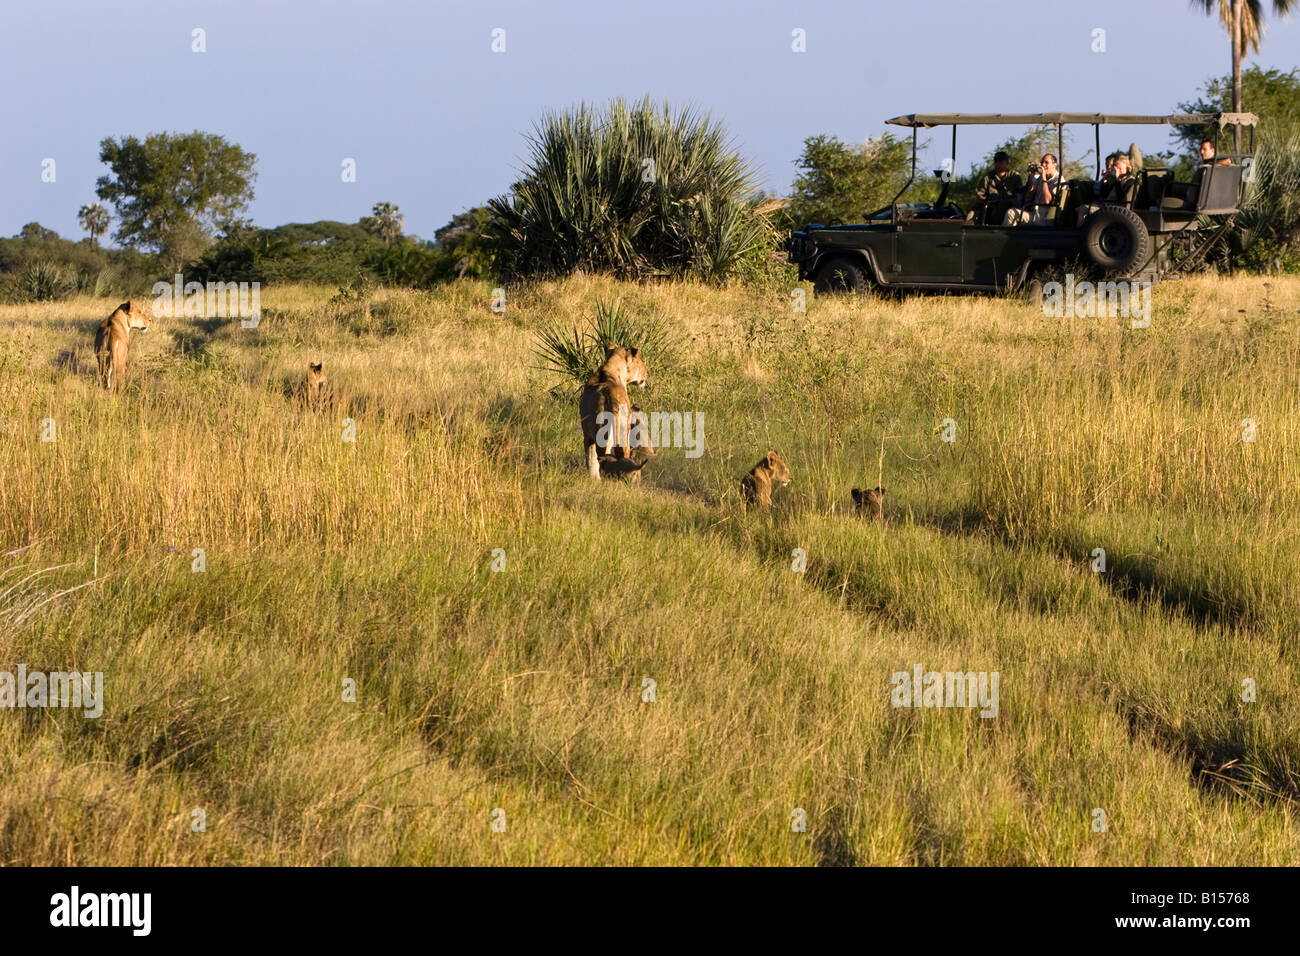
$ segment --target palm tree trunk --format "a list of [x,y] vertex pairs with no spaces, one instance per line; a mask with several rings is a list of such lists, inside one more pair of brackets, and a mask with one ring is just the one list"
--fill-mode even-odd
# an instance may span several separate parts
[[[1245,0],[1232,0],[1232,61],[1233,83],[1233,112],[1242,112],[1242,73],[1241,69],[1242,49],[1242,4]],[[1239,125],[1234,125],[1234,152],[1241,153],[1241,129]]]

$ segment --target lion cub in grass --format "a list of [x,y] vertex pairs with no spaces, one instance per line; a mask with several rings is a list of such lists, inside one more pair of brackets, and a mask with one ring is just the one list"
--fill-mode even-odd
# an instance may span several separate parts
[[856,488],[851,489],[851,495],[858,514],[867,516],[873,520],[883,521],[883,499],[885,492],[884,488],[878,486],[874,488],[865,490]]
[[306,384],[308,403],[312,410],[318,411],[325,407],[327,397],[325,389],[327,379],[323,371],[323,363],[309,363]]
[[608,477],[622,477],[634,482],[639,481],[640,477],[640,472],[648,459],[644,458],[638,459],[624,456],[624,448],[615,445],[612,455],[602,455],[598,458],[600,475]]
[[787,465],[777,453],[770,450],[741,481],[741,494],[749,504],[757,504],[763,508],[771,508],[773,483],[778,482],[782,485],[788,485],[791,480],[791,474]]
[[630,455],[625,453],[623,446],[615,445],[612,450],[612,454],[600,454],[598,458],[600,475],[610,477],[622,477],[636,484],[642,479],[640,473],[649,458],[657,454],[650,439],[648,418],[638,405],[632,405],[629,421],[629,432],[632,449]]
[[100,323],[95,340],[95,351],[100,379],[105,389],[120,391],[124,383],[130,330],[137,329],[148,332],[150,320],[148,313],[134,308],[131,301],[122,304],[106,319]]
[[[604,363],[588,381],[579,399],[580,416],[589,475],[599,480],[601,472],[601,455],[612,459],[615,446],[621,448],[623,460],[631,460],[631,420],[633,407],[626,389],[630,383],[645,387],[647,376],[646,366],[635,348],[623,348],[611,343],[606,346]],[[613,417],[613,428],[608,427],[606,414]],[[602,424],[606,424],[604,435],[600,434]],[[598,448],[598,440],[601,436],[605,439]],[[639,478],[639,467],[635,473]]]

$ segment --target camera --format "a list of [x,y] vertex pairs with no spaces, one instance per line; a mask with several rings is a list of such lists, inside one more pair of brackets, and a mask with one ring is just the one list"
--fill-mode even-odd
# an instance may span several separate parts
[[1035,175],[1041,171],[1041,164],[1035,163],[1030,163],[1027,168],[1028,172]]

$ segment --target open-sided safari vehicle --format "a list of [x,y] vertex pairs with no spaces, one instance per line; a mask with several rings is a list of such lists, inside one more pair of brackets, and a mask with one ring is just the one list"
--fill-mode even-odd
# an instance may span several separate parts
[[[1103,278],[1155,281],[1173,276],[1200,262],[1238,214],[1244,174],[1253,161],[1254,113],[1146,115],[1071,113],[1009,114],[953,114],[900,115],[887,123],[912,128],[912,174],[889,206],[870,214],[859,224],[813,224],[791,234],[789,259],[798,265],[800,278],[814,282],[817,293],[864,291],[873,286],[905,289],[1006,292],[1041,286],[1041,277],[1069,267]],[[1063,127],[1067,124],[1093,125],[1099,181],[1101,177],[1100,130],[1101,125],[1212,125],[1216,141],[1226,125],[1251,128],[1249,153],[1216,155],[1232,164],[1202,164],[1189,182],[1176,182],[1168,168],[1146,168],[1135,172],[1135,182],[1121,202],[1098,202],[1096,181],[1062,180],[1069,188],[1056,191],[1054,204],[1044,208],[1038,225],[1004,225],[1005,206],[992,201],[973,217],[947,199],[951,172],[955,168],[957,127],[967,125],[1055,125],[1059,166],[1064,170]],[[952,126],[952,159],[936,174],[944,183],[936,203],[899,204],[916,177],[917,129]],[[1212,217],[1213,228],[1201,228],[1202,217]],[[1080,225],[1079,209],[1090,210]]]

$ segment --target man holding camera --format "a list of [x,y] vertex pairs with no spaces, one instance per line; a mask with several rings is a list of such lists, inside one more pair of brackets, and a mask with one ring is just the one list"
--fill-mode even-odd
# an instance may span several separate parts
[[1051,211],[1064,187],[1060,183],[1057,157],[1050,153],[1045,153],[1038,164],[1030,164],[1028,168],[1029,177],[1020,208],[1008,210],[1003,221],[1003,225],[1047,225],[1051,223]]

